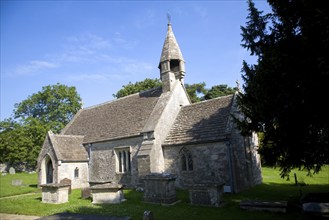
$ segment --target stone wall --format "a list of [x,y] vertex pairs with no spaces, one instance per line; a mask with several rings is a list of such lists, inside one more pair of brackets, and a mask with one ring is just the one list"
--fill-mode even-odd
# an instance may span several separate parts
[[51,145],[49,136],[47,135],[44,142],[43,146],[39,154],[37,161],[38,184],[38,185],[45,184],[46,184],[46,179],[45,175],[46,173],[45,168],[46,170],[45,163],[45,159],[47,158],[51,159],[53,166],[54,171],[53,172],[53,182],[55,183],[59,183],[58,178],[58,163],[54,150]]
[[[166,146],[164,147],[165,163],[165,172],[166,172],[178,175],[176,182],[176,187],[181,188],[187,188],[191,185],[195,184],[210,183],[218,184],[225,183],[230,184],[229,165],[228,159],[227,148],[225,142],[217,142],[215,143],[200,144],[194,145]],[[181,151],[184,150],[190,152],[193,160],[193,171],[182,171]]]
[[[94,143],[92,144],[90,156],[89,166],[90,178],[89,176],[90,182],[100,183],[103,182],[111,182],[120,184],[124,184],[130,186],[135,186],[138,182],[137,154],[140,147],[142,141],[142,137],[138,135],[138,137],[122,139],[104,142]],[[121,173],[117,172],[117,165],[115,149],[130,148],[131,167],[131,171],[126,173]]]
[[[257,151],[258,149],[258,139],[256,134],[252,134],[251,136],[242,136],[232,118],[228,125],[228,130],[230,130],[230,140],[228,146],[232,160],[232,176],[234,181],[232,183],[234,192],[239,192],[261,183],[262,182],[261,169],[261,164],[260,157]],[[242,120],[243,116],[239,113],[238,108],[236,101],[234,101],[231,113]]]
[[[143,130],[144,133],[153,132],[153,140],[145,140],[142,146],[142,152],[138,155],[143,156],[141,159],[148,160],[150,161],[149,168],[150,172],[164,172],[164,156],[162,150],[162,144],[167,136],[182,106],[190,104],[188,97],[181,82],[176,81],[171,91],[165,92],[162,94]],[[145,159],[145,156],[148,155],[150,159]]]
[[[59,181],[63,179],[67,178],[71,180],[71,189],[88,187],[89,185],[88,181],[89,181],[88,163],[86,162],[62,162],[58,167],[58,177]],[[78,177],[75,177],[75,170],[78,169]]]

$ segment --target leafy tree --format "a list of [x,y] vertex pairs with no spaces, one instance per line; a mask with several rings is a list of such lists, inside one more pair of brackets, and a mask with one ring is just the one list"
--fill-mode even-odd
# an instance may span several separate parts
[[323,99],[329,80],[329,61],[328,57],[329,45],[328,31],[329,27],[329,11],[324,1],[302,0],[280,1],[268,0],[273,12],[265,15],[255,7],[253,2],[248,0],[249,11],[246,26],[241,27],[243,47],[249,50],[251,54],[257,56],[257,63],[252,66],[243,61],[244,93],[241,93],[238,99],[238,103],[246,118],[238,123],[244,134],[250,131],[263,132],[262,145],[260,152],[269,165],[279,165],[282,177],[288,176],[292,168],[306,169],[311,175],[311,171],[318,173],[324,164],[328,163],[329,147],[329,107]]
[[121,89],[115,94],[112,95],[116,98],[119,98],[133,94],[143,91],[161,86],[161,81],[158,79],[152,79],[146,78],[145,80],[134,83],[134,84],[130,82],[126,85],[124,85],[122,89]]
[[70,87],[58,83],[55,85],[49,85],[42,88],[42,90],[37,93],[33,94],[26,99],[19,103],[15,104],[14,117],[17,119],[26,120],[30,120],[30,118],[38,119],[42,124],[49,125],[51,129],[55,132],[59,132],[73,117],[81,107],[81,98],[77,92],[75,87]]
[[[205,89],[206,85],[204,81],[203,83],[185,84],[185,86],[186,90],[190,98],[192,103],[203,101],[203,100],[208,99],[216,98],[222,96],[230,94],[232,94],[235,92],[236,88],[232,88],[227,86],[228,85],[221,85],[213,86],[209,91],[206,87]],[[121,86],[124,87],[115,94],[112,95],[116,98],[126,97],[125,96],[133,94],[150,89],[158,87],[162,85],[161,81],[158,79],[150,79],[148,78],[144,80],[134,83],[129,82],[127,85]]]
[[204,94],[208,93],[207,92],[207,89],[204,87],[206,86],[205,82],[201,82],[203,83],[187,84],[185,84],[185,87],[188,94],[192,103],[200,102],[200,101],[204,100]]
[[30,96],[25,100],[15,105],[14,115],[15,119],[9,118],[0,122],[0,149],[1,153],[0,158],[0,162],[12,164],[24,163],[31,168],[35,167],[37,158],[45,137],[48,130],[52,130],[55,132],[59,132],[72,118],[81,107],[81,98],[77,93],[75,87],[70,87],[59,84],[43,87],[41,91]]
[[0,160],[1,163],[18,164],[23,162],[29,167],[35,167],[37,158],[45,137],[48,128],[41,124],[39,120],[31,118],[25,124],[21,124],[11,119],[7,119],[0,122],[0,149],[1,153]]
[[237,91],[237,88],[232,88],[225,84],[221,84],[223,85],[216,85],[210,88],[207,92],[204,97],[205,100],[207,100],[219,97],[228,95],[233,94]]

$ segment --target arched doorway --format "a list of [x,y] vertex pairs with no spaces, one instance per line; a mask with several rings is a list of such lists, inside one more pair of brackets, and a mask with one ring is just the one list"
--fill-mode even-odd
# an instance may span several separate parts
[[43,159],[40,166],[39,177],[40,184],[47,184],[54,183],[55,174],[53,174],[57,171],[55,169],[53,160],[49,154],[46,154]]
[[53,183],[53,165],[51,160],[50,157],[46,164],[46,182],[47,184],[52,183]]

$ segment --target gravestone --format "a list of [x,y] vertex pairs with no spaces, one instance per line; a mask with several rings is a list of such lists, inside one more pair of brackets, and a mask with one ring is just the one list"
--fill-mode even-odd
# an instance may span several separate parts
[[288,202],[286,201],[271,201],[253,200],[242,200],[240,203],[240,208],[244,210],[257,211],[261,211],[278,212],[285,213],[287,212]]
[[10,167],[9,172],[11,174],[15,174],[15,169],[12,167]]
[[82,188],[81,191],[81,198],[83,199],[87,199],[91,197],[91,191],[89,187],[85,187],[87,188]]
[[22,184],[22,180],[20,179],[13,179],[12,181],[12,185],[15,186],[21,186]]
[[329,217],[329,195],[328,191],[323,193],[309,193],[304,196],[300,201],[302,205],[302,210],[303,214],[309,217],[308,219],[313,219],[317,218],[321,219],[325,219],[325,217]]
[[61,180],[60,183],[61,184],[69,185],[69,189],[68,193],[71,194],[71,182],[73,181],[69,180],[71,179],[65,178]]
[[154,220],[153,212],[151,211],[144,211],[143,216],[143,220]]

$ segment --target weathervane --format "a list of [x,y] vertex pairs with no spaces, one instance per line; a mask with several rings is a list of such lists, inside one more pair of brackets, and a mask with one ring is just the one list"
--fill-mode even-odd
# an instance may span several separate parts
[[171,24],[171,16],[169,12],[167,12],[168,25],[169,24]]

